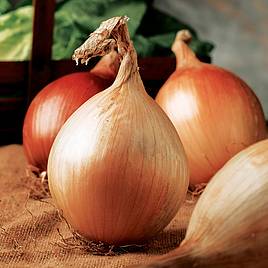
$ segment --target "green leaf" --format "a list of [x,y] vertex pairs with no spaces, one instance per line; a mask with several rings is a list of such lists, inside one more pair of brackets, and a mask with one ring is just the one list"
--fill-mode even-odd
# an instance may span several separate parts
[[147,9],[147,10],[142,20],[139,28],[137,32],[138,33],[143,35],[147,37],[150,36],[159,35],[168,33],[172,32],[175,33],[180,30],[186,28],[190,30],[193,36],[196,36],[196,32],[188,25],[187,25],[181,21],[170,16],[158,10],[151,6]]
[[[89,34],[95,30],[99,25],[103,21],[114,16],[118,16],[127,15],[130,19],[128,23],[130,34],[137,52],[140,57],[155,56],[164,56],[173,55],[171,51],[171,46],[173,42],[177,31],[186,28],[190,30],[193,36],[193,39],[190,45],[199,58],[208,62],[210,61],[210,53],[213,48],[211,43],[199,39],[195,31],[188,25],[157,10],[152,7],[147,7],[145,0],[127,0],[123,1],[117,0],[65,0],[57,3],[55,15],[54,38],[52,55],[54,59],[58,60],[63,59],[70,59],[73,51],[85,41]],[[24,6],[0,16],[0,60],[4,61],[11,60],[24,60],[29,59],[30,55],[32,39],[32,26],[33,10],[32,6]],[[30,0],[23,0],[18,3],[24,5],[32,1]],[[1,0],[0,8],[2,3],[7,2],[7,0]]]
[[176,32],[168,32],[170,33],[166,33],[152,36],[148,37],[149,40],[155,44],[161,47],[170,49],[173,42],[175,38],[176,34]]
[[149,39],[144,37],[144,36],[136,34],[133,38],[133,43],[137,53],[140,57],[145,57],[148,55],[153,55],[155,50],[155,46]]
[[0,5],[0,15],[5,13],[11,9],[11,5],[10,1],[6,0],[1,0]]
[[89,1],[81,0],[70,0],[60,6],[62,7],[56,12],[56,23],[54,31],[53,59],[59,59],[70,58],[74,50],[84,42],[88,35],[92,32],[99,26],[101,22],[112,17],[126,15],[130,18],[128,25],[131,37],[134,36],[146,9],[146,4],[142,1],[124,1],[124,2],[117,0],[93,0]]
[[174,41],[176,34],[179,30],[186,29],[190,30],[192,36],[192,40],[190,46],[199,58],[204,61],[211,62],[210,53],[215,46],[211,43],[206,41],[202,41],[199,39],[197,34],[192,27],[152,7],[149,7],[146,12],[139,27],[137,31],[138,34],[147,38],[148,43],[147,46],[149,46],[149,42],[154,49],[141,51],[143,56],[168,56],[173,55],[171,49],[172,44]]
[[1,16],[0,17],[0,57],[1,61],[9,61],[16,60],[21,61],[29,59],[31,49],[32,37],[32,26],[33,8],[30,6],[26,6],[13,11]]
[[31,0],[22,0],[18,1],[15,5],[15,9],[25,6],[30,6],[31,5],[33,1]]

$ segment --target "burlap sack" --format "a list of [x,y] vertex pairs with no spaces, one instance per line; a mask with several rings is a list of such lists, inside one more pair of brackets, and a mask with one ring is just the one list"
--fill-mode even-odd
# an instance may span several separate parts
[[29,199],[29,191],[22,182],[22,178],[25,177],[25,171],[26,163],[21,145],[8,145],[0,148],[0,267],[100,267],[104,268],[112,267],[117,268],[139,263],[149,259],[158,254],[163,254],[177,246],[183,238],[188,221],[196,200],[187,200],[171,223],[163,232],[159,234],[146,245],[140,248],[134,246],[134,250],[130,248],[123,248],[113,256],[99,256],[87,252],[80,247],[67,245],[63,243],[63,238],[71,242],[72,235],[65,221],[60,219],[51,199],[47,199],[43,201]]

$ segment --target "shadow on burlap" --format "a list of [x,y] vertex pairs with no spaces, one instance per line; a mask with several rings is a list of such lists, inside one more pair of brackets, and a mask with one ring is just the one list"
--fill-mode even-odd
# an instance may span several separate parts
[[184,236],[186,227],[189,221],[190,216],[195,203],[195,200],[186,201],[174,219],[166,229],[149,242],[144,247],[132,249],[124,248],[113,256],[101,256],[93,254],[81,249],[81,247],[68,247],[64,246],[63,239],[72,240],[72,235],[65,221],[62,220],[53,204],[52,200],[48,198],[43,201],[29,199],[29,191],[22,182],[22,178],[25,177],[26,162],[23,153],[22,145],[10,145],[0,148],[0,267],[99,267],[104,268],[113,267],[117,268],[140,263],[147,261],[154,256],[165,253],[177,246]]

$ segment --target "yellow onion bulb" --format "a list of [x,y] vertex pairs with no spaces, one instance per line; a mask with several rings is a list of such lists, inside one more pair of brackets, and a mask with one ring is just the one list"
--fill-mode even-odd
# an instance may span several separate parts
[[[55,139],[49,156],[48,167],[48,175],[49,187],[53,198],[67,220],[74,230],[87,239],[119,245],[139,242],[149,238],[164,228],[176,214],[180,205],[185,198],[189,181],[189,172],[185,153],[177,133],[171,122],[155,101],[148,96],[145,90],[138,71],[136,53],[133,47],[130,43],[125,52],[114,84],[104,91],[97,94],[81,106],[66,122]],[[116,36],[117,31],[121,31],[121,36],[126,35],[125,17],[117,17],[105,22],[109,24],[108,30],[102,25],[91,38],[98,38],[98,45],[102,36],[101,28],[106,33],[110,28],[113,32],[111,36]],[[86,51],[90,54],[90,46]]]
[[238,77],[232,73],[215,65],[203,63],[198,60],[185,42],[190,38],[189,32],[184,30],[178,33],[172,49],[176,55],[177,61],[177,65],[176,69],[162,87],[156,97],[156,101],[162,108],[170,118],[176,128],[185,149],[188,158],[190,169],[190,183],[194,185],[208,182],[213,175],[234,155],[238,152],[252,144],[267,137],[265,120],[262,108],[258,99],[250,87]]
[[[192,214],[185,238],[182,245],[191,247],[204,256],[212,255],[216,253],[232,254],[249,249],[258,251],[264,249],[268,250],[268,200],[266,191],[268,191],[268,138],[252,145],[241,151],[229,160],[212,178],[196,205]],[[224,183],[227,177],[228,183]]]
[[213,177],[200,197],[195,206],[188,225],[186,235],[179,247],[145,265],[139,265],[138,268],[175,267],[267,267],[268,237],[268,139],[265,139],[254,144],[241,151],[230,159]]

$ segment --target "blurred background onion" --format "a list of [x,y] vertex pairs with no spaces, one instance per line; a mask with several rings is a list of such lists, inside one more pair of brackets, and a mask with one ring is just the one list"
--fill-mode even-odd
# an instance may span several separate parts
[[249,84],[254,90],[261,102],[267,119],[268,117],[268,78],[267,74],[268,66],[268,59],[267,55],[268,47],[268,36],[267,31],[268,19],[267,15],[268,11],[268,0],[242,0],[201,0],[154,0],[154,6],[163,11],[191,25],[197,32],[201,38],[213,41],[216,47],[212,54],[213,62],[218,65],[233,71]]

